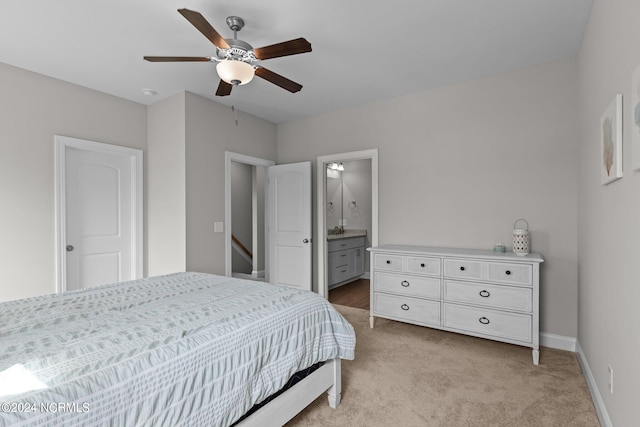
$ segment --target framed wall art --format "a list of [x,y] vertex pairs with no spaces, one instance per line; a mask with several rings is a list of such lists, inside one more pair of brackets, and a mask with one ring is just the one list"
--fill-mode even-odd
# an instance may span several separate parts
[[600,121],[601,137],[600,147],[601,155],[600,169],[601,171],[601,184],[607,184],[622,177],[622,94],[617,94],[602,116]]

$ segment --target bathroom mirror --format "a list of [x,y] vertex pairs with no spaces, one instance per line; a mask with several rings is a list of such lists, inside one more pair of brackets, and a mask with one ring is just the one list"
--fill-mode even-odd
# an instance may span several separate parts
[[342,192],[342,172],[328,167],[326,171],[326,198],[327,202],[326,211],[326,224],[328,229],[330,230],[340,226],[343,213],[343,205],[342,201],[343,197]]
[[326,223],[327,235],[361,233],[370,237],[372,226],[372,212],[371,159],[360,159],[341,162],[331,162],[326,164]]

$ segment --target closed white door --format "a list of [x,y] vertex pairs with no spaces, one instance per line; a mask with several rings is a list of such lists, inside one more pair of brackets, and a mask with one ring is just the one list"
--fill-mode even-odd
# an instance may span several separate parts
[[[141,206],[137,198],[141,197],[138,180],[142,171],[136,170],[141,165],[136,156],[118,149],[113,151],[97,150],[67,146],[64,150],[64,249],[64,262],[66,281],[66,291],[134,279],[141,276],[140,253],[141,245],[138,241],[141,225],[137,223],[138,211]],[[99,144],[104,148],[105,144]]]
[[312,290],[311,197],[311,162],[306,162],[271,166],[267,168],[268,183],[267,190],[267,202],[269,254],[269,283],[286,285],[308,290]]

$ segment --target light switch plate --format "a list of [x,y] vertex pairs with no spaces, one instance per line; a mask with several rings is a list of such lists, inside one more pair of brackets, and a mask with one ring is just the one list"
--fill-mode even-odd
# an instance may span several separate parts
[[214,222],[214,232],[223,232],[224,230],[224,223],[222,222]]

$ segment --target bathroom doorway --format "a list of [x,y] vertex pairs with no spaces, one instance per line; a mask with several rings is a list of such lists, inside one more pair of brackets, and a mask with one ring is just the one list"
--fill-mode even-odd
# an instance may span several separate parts
[[378,245],[378,149],[321,156],[317,158],[317,174],[318,262],[318,293],[336,304],[368,308],[369,300],[369,253],[366,248]]

